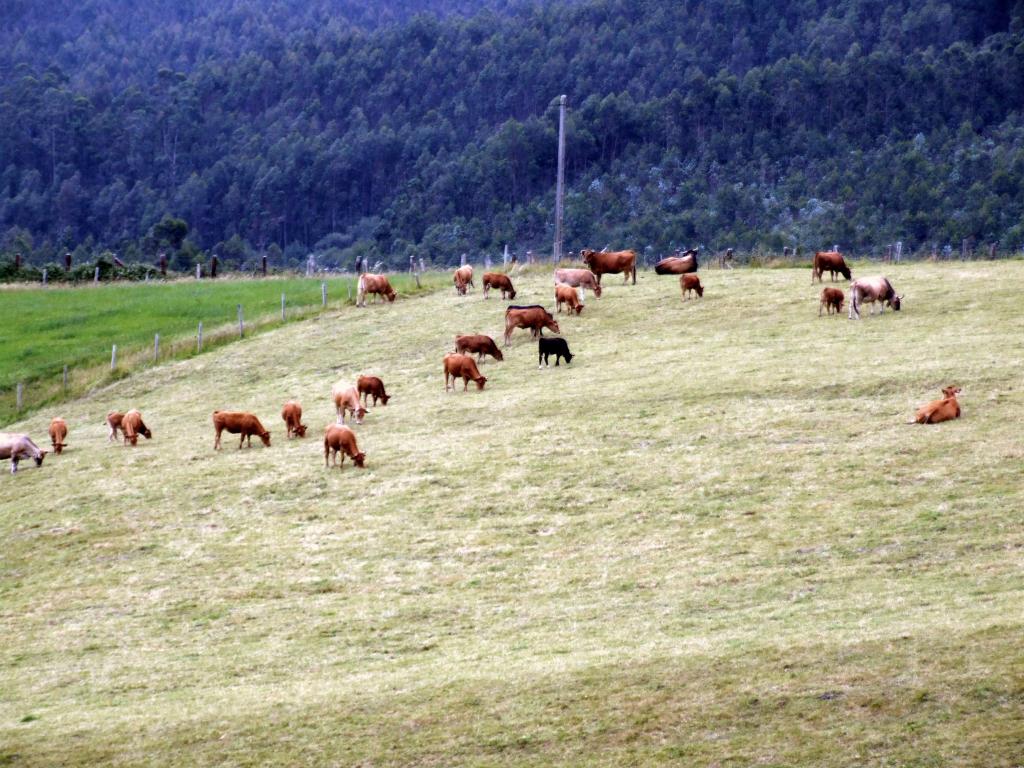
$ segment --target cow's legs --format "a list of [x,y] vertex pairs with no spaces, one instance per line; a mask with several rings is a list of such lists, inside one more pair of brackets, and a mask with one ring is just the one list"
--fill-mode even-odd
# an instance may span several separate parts
[[220,450],[221,434],[221,429],[217,428],[215,431],[215,437],[214,450]]
[[[464,375],[463,377],[464,381],[464,392],[468,391],[468,383],[469,379],[468,375]],[[453,389],[454,387],[454,381],[453,383]]]

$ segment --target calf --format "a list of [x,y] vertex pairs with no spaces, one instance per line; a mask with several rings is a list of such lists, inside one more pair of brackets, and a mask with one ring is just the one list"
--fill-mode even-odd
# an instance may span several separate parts
[[933,401],[918,409],[915,415],[915,420],[909,423],[926,424],[935,424],[954,419],[959,418],[962,413],[956,396],[962,391],[960,387],[950,386],[942,389],[944,397],[942,399]]
[[108,440],[113,441],[116,439],[118,431],[122,431],[123,435],[122,424],[124,414],[117,411],[112,411],[107,414],[106,421],[109,431]]
[[556,355],[556,367],[560,365],[560,360],[563,356],[569,365],[574,356],[569,350],[567,343],[564,338],[557,337],[547,338],[541,337],[538,343],[538,368],[540,368],[542,361],[544,366],[548,365],[549,355]]
[[304,437],[307,429],[306,425],[301,424],[302,412],[302,406],[296,401],[289,401],[284,404],[281,415],[286,425],[286,438],[290,440],[293,436],[300,437]]
[[483,289],[484,299],[488,298],[488,293],[491,288],[500,289],[501,293],[503,299],[507,298],[511,300],[515,300],[516,292],[509,277],[501,273],[485,273],[483,277]]
[[577,315],[581,313],[584,308],[584,304],[579,301],[576,289],[570,286],[558,284],[555,287],[556,312],[562,312],[562,304],[567,304],[569,315],[574,309]]
[[482,334],[477,334],[473,335],[463,335],[457,336],[455,340],[456,352],[463,354],[467,352],[478,354],[477,363],[482,360],[483,355],[488,354],[492,356],[496,361],[503,361],[503,355],[492,338]]
[[[333,458],[335,467],[339,465],[339,469],[343,469],[344,461],[346,455],[352,459],[356,467],[365,468],[365,454],[358,450],[355,434],[349,427],[336,424],[326,426],[324,441],[325,466],[330,467],[331,463],[328,459]],[[338,465],[337,458],[341,452],[341,461]]]
[[17,433],[0,433],[0,459],[11,459],[11,474],[16,473],[19,461],[26,458],[30,458],[34,460],[37,467],[40,467],[47,452],[38,448],[28,435]]
[[353,385],[348,385],[343,382],[337,382],[332,388],[332,399],[335,404],[338,424],[344,424],[346,412],[355,417],[357,424],[362,424],[366,411],[360,401],[358,389]]
[[62,418],[56,417],[51,420],[49,428],[49,433],[54,453],[61,454],[65,445],[64,441],[68,433],[66,421]]
[[680,286],[684,302],[688,298],[688,294],[692,291],[696,293],[698,297],[703,297],[703,288],[699,278],[696,274],[689,273],[680,275]]
[[819,318],[822,312],[822,308],[826,308],[827,314],[832,314],[833,309],[838,316],[842,311],[845,299],[843,291],[837,288],[825,287],[821,293],[819,307]]
[[137,409],[131,409],[124,414],[121,424],[124,442],[125,444],[129,443],[133,446],[137,445],[138,437],[141,433],[147,440],[152,438],[152,432],[147,428],[142,419],[141,414]]
[[481,375],[473,359],[469,356],[456,353],[448,353],[443,360],[445,379],[445,391],[449,391],[449,377],[451,381],[451,390],[455,390],[455,380],[461,377],[464,381],[464,391],[468,390],[468,381],[472,379],[476,384],[478,390],[484,389],[487,378]]
[[473,279],[473,269],[471,265],[465,265],[455,270],[453,276],[453,280],[456,290],[459,295],[465,295],[467,291],[468,287],[474,287]]
[[372,395],[374,401],[373,405],[376,407],[378,400],[381,400],[383,405],[387,405],[389,398],[385,391],[384,383],[379,377],[360,375],[357,380],[357,388],[358,392],[363,398],[365,406],[369,406],[369,399]]
[[236,412],[214,411],[212,417],[215,430],[215,438],[214,449],[219,450],[221,446],[221,432],[226,431],[231,434],[240,434],[239,450],[245,442],[251,449],[251,435],[258,435],[265,446],[270,447],[270,434],[262,425],[259,420],[254,414],[246,412]]
[[504,337],[505,345],[509,347],[512,333],[515,328],[529,328],[533,337],[543,336],[543,329],[547,328],[555,333],[561,333],[557,322],[545,308],[539,305],[529,305],[523,306],[511,305],[505,310],[506,324]]

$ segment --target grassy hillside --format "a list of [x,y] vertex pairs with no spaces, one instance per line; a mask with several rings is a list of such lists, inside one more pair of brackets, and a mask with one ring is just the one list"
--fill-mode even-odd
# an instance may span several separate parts
[[[456,332],[500,333],[503,302],[445,292],[384,307],[348,308],[129,378],[61,408],[71,427],[66,454],[0,480],[0,765],[312,765],[1015,765],[1024,751],[1022,448],[1024,338],[1018,291],[1024,263],[893,266],[887,273],[905,297],[905,311],[861,321],[819,317],[808,270],[707,271],[705,299],[681,303],[676,281],[643,272],[636,288],[610,280],[604,297],[561,325],[577,357],[571,366],[537,370],[534,346],[520,330],[503,363],[484,362],[485,391],[444,393],[440,361]],[[317,434],[333,417],[329,385],[364,371],[382,375],[394,399],[356,428],[369,468],[325,471]],[[212,452],[214,408],[252,409],[273,432],[272,447]],[[101,421],[108,409],[139,406],[155,436],[134,450],[107,444]],[[914,409],[949,382],[964,386],[962,420],[935,427],[907,426]],[[278,413],[289,396],[302,400],[313,438],[286,442]],[[521,279],[521,302],[550,301],[550,279],[540,275]],[[50,412],[17,425],[42,438]]]

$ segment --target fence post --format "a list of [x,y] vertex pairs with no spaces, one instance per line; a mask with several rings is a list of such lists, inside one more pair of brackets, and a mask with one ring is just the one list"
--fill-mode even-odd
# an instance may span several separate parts
[[65,395],[67,394],[68,386],[68,366],[65,364],[63,367],[63,390]]
[[159,355],[159,345],[160,337],[159,333],[156,333],[154,339],[154,346],[153,359],[154,363],[157,362]]
[[321,282],[322,300],[322,306],[325,307],[327,306],[327,286],[326,282]]
[[203,336],[203,322],[199,321],[198,325],[197,342],[197,352],[202,352]]
[[100,268],[97,266],[94,271],[94,283],[98,283],[99,282],[100,272]]
[[42,271],[42,284],[46,286],[48,279],[48,272],[47,268],[44,267]]
[[281,295],[281,319],[284,323],[286,319],[286,298],[284,292]]
[[352,285],[349,281],[347,285],[348,301],[351,302],[352,296]]
[[243,318],[243,314],[242,305],[238,303],[237,308],[238,317],[239,333],[239,337],[243,338],[244,333]]
[[16,389],[16,408],[18,411],[22,410],[23,400],[23,384],[19,382]]
[[112,347],[111,362],[111,370],[114,370],[116,366],[117,354],[117,345],[113,343]]

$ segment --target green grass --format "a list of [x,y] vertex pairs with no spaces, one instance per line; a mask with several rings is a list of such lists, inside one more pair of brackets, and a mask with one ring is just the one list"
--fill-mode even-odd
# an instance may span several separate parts
[[[501,333],[503,302],[444,291],[387,306],[333,311],[194,358],[146,370],[61,407],[71,427],[66,454],[0,480],[0,765],[604,765],[1015,766],[1024,754],[1024,535],[1021,531],[1024,329],[1018,304],[1024,263],[890,266],[886,272],[906,298],[904,311],[862,320],[817,317],[817,287],[803,270],[704,271],[705,299],[681,302],[677,280],[641,273],[636,288],[609,277],[604,297],[561,325],[577,358],[567,367],[537,370],[535,345],[519,330],[504,363],[485,362],[486,390],[444,393],[440,360],[457,332]],[[324,470],[319,433],[333,417],[329,386],[363,372],[381,375],[394,398],[356,429],[368,469]],[[253,409],[274,435],[270,449],[212,451],[212,409]],[[155,437],[133,449],[107,444],[102,420],[109,408],[140,407]],[[963,419],[934,427],[909,426],[915,408],[952,382],[962,386]],[[290,396],[302,400],[312,438],[285,442],[279,409]],[[517,280],[517,303],[551,302],[550,278],[540,273]],[[49,410],[16,425],[43,441]]]

